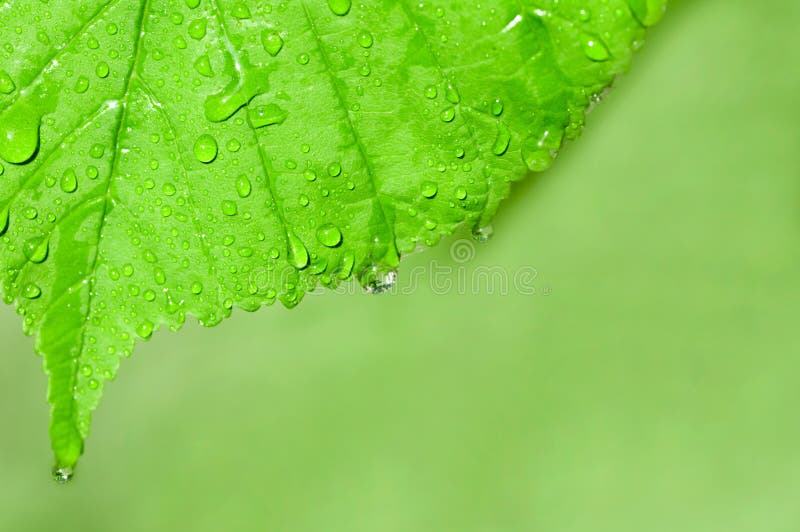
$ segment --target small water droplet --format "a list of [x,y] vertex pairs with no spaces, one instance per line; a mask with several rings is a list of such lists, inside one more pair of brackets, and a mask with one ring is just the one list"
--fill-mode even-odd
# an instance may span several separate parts
[[74,470],[69,467],[56,467],[52,473],[53,479],[59,484],[66,484],[71,481],[74,477]]
[[25,298],[30,299],[36,299],[40,297],[42,293],[41,288],[37,285],[33,283],[28,283],[23,289],[22,294]]
[[484,243],[490,240],[494,233],[494,229],[490,224],[485,226],[476,226],[472,231],[472,236],[477,242]]

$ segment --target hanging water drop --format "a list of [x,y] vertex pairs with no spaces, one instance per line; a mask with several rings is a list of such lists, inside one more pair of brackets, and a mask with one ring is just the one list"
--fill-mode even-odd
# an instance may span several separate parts
[[74,477],[74,470],[69,467],[58,467],[53,470],[52,476],[54,480],[59,484],[66,484],[71,481]]
[[378,295],[386,292],[392,289],[396,285],[398,273],[396,269],[387,269],[377,266],[370,266],[359,274],[359,280],[368,293]]
[[473,228],[472,233],[473,239],[480,243],[484,243],[490,240],[494,233],[494,229],[490,224],[485,226],[477,226]]

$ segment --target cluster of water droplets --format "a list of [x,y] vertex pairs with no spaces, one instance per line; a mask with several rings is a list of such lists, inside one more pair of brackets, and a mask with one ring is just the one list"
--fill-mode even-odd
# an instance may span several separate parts
[[[364,23],[362,10],[373,9],[344,0],[326,0],[332,20],[353,21],[339,37],[319,36],[312,20],[309,32],[291,32],[277,24],[261,24],[257,18],[287,9],[287,4],[231,3],[224,14],[212,0],[185,0],[186,9],[159,15],[159,23],[174,29],[161,43],[146,42],[141,55],[158,74],[145,86],[128,84],[123,101],[107,96],[109,86],[123,87],[133,27],[119,19],[101,17],[76,39],[76,49],[89,64],[87,68],[64,67],[54,58],[36,80],[25,79],[0,64],[0,178],[25,184],[19,196],[0,204],[0,237],[10,256],[19,257],[19,265],[4,264],[3,289],[8,303],[16,293],[24,300],[19,310],[31,332],[57,298],[45,274],[29,274],[70,245],[53,227],[71,216],[96,222],[116,210],[129,209],[134,217],[154,214],[157,222],[136,221],[106,228],[133,250],[129,256],[99,253],[92,272],[82,271],[64,294],[88,291],[99,301],[97,310],[86,319],[95,332],[86,335],[78,391],[98,398],[104,381],[115,378],[117,358],[130,355],[134,335],[147,340],[164,322],[176,330],[195,311],[207,325],[219,322],[236,304],[248,310],[278,300],[291,307],[317,282],[330,286],[355,275],[369,293],[383,293],[396,284],[398,254],[409,252],[418,244],[432,245],[463,222],[474,223],[473,238],[488,241],[494,230],[480,214],[506,196],[509,184],[529,171],[547,170],[564,141],[579,133],[586,105],[599,97],[594,87],[576,87],[542,98],[563,98],[564,108],[549,116],[525,99],[539,96],[522,85],[487,83],[488,91],[462,85],[453,66],[470,45],[484,45],[485,38],[471,44],[452,29],[460,14],[437,5],[405,3],[403,8],[422,56],[419,82],[402,88],[407,107],[421,115],[426,145],[391,155],[415,161],[410,190],[392,198],[391,213],[380,212],[381,183],[363,177],[374,170],[350,157],[332,157],[320,136],[301,137],[283,128],[303,104],[303,87],[275,87],[276,68],[293,68],[297,79],[321,81],[341,56],[351,63],[330,83],[346,108],[339,121],[357,131],[372,109],[368,94],[396,94],[397,72],[387,69],[385,56],[401,52],[383,49],[382,39],[393,38],[377,24]],[[617,60],[611,28],[619,10],[565,12],[556,0],[543,1],[532,11],[509,13],[489,5],[479,27],[499,29],[487,45],[496,50],[517,41],[532,17],[551,27],[554,48],[578,48],[584,56],[580,69],[604,71]],[[202,93],[202,122],[194,122],[187,111],[149,122],[143,119],[99,142],[88,140],[95,125],[139,113],[157,115],[172,103],[155,98],[168,86],[182,88],[174,93],[177,103]],[[65,135],[54,115],[78,99],[103,101],[95,117]],[[630,0],[628,9],[643,26],[659,18],[664,4],[655,0]],[[200,186],[191,190],[180,176],[185,171],[195,180],[214,178],[226,182],[225,197],[209,199]],[[119,205],[109,182],[118,177],[132,183],[131,190],[143,200],[132,205]],[[268,209],[282,234],[251,230]],[[146,141],[119,143],[136,127],[152,127]],[[275,138],[291,138],[292,151],[276,153],[268,147]],[[211,273],[191,274],[213,252]],[[62,483],[72,478],[72,469],[60,467],[53,476]],[[61,164],[52,153],[74,154],[73,164]],[[36,41],[52,46],[48,33],[37,31]],[[182,65],[173,72],[167,60],[178,54]],[[174,134],[189,121],[190,139]],[[368,205],[374,213],[354,212],[351,205]],[[135,157],[136,171],[120,170]],[[89,238],[85,227],[71,237]],[[88,418],[80,420],[81,430],[88,432]],[[388,183],[399,176],[377,176]],[[542,53],[542,61],[558,61]],[[135,67],[130,73],[144,79]]]

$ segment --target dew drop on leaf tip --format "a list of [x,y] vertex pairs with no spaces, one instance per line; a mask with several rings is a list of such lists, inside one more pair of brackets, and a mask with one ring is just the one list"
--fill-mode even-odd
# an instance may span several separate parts
[[398,276],[398,270],[394,269],[386,271],[376,266],[373,266],[366,269],[361,276],[361,281],[367,293],[376,295],[384,293],[392,289],[396,284]]
[[472,235],[475,240],[480,243],[484,243],[489,241],[492,237],[494,233],[493,225],[487,225],[485,226],[479,226],[475,227],[472,231]]
[[67,467],[56,467],[53,471],[52,475],[54,480],[59,484],[63,485],[69,483],[74,477],[74,469]]

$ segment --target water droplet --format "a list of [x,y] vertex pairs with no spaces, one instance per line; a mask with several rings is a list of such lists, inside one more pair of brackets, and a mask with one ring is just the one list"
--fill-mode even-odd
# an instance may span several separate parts
[[264,127],[283,123],[288,116],[287,112],[275,104],[269,104],[253,107],[248,107],[248,120],[253,128],[258,129]]
[[246,198],[250,195],[252,190],[252,186],[250,180],[243,174],[237,178],[236,183],[236,187],[238,195],[242,198]]
[[497,99],[492,102],[491,108],[492,114],[495,116],[501,116],[504,110],[504,106],[503,102],[499,99]]
[[250,19],[252,15],[247,5],[243,2],[239,2],[233,7],[232,12],[233,17],[237,19],[242,20]]
[[424,181],[422,185],[421,191],[423,196],[430,199],[436,196],[438,192],[438,186],[435,182],[429,181]]
[[297,56],[297,62],[302,65],[307,65],[310,61],[310,56],[306,53],[302,53]]
[[105,61],[101,61],[101,62],[97,64],[95,71],[96,75],[100,78],[107,78],[110,73],[110,69],[109,65]]
[[78,183],[76,174],[74,170],[70,168],[65,171],[60,181],[60,186],[63,191],[69,193],[75,192],[77,189]]
[[593,61],[600,62],[608,60],[610,57],[610,53],[607,47],[600,39],[587,34],[583,36],[583,42],[584,52],[587,57]]
[[10,94],[16,89],[16,85],[8,73],[4,70],[0,70],[0,93],[6,94]]
[[0,158],[14,164],[24,164],[33,159],[39,147],[39,139],[40,117],[38,113],[29,106],[21,106],[0,117]]
[[218,154],[218,146],[216,140],[211,136],[207,134],[204,134],[199,137],[195,143],[193,150],[196,157],[199,161],[205,164],[209,164],[215,160]]
[[370,32],[366,31],[361,31],[357,37],[357,41],[360,46],[364,48],[370,48],[373,44],[373,38]]
[[477,242],[484,243],[490,240],[494,233],[494,229],[490,224],[485,226],[476,226],[472,231],[472,236]]
[[371,266],[362,271],[359,276],[359,280],[368,293],[377,295],[391,290],[396,285],[398,273],[396,269],[387,269],[377,266]]
[[438,95],[438,91],[435,85],[430,85],[425,88],[424,93],[425,96],[430,99],[435,99]]
[[92,158],[97,159],[101,159],[105,152],[105,145],[97,143],[90,148],[89,154]]
[[200,40],[204,38],[206,34],[207,30],[207,22],[205,18],[199,18],[189,23],[188,29],[188,33],[190,37],[196,40]]
[[58,467],[53,470],[52,476],[54,480],[59,484],[66,484],[71,481],[74,477],[74,470],[69,467]]
[[238,211],[237,205],[234,201],[228,200],[224,200],[222,203],[222,211],[224,215],[229,216],[233,216],[237,215]]
[[492,149],[495,156],[502,156],[507,152],[509,148],[511,140],[511,133],[507,126],[503,124],[498,124],[498,131],[496,139]]
[[195,62],[193,66],[197,72],[201,75],[205,77],[213,77],[214,73],[211,65],[209,55],[201,55]]
[[23,252],[28,260],[34,263],[41,263],[45,261],[48,255],[49,249],[49,238],[45,237],[46,238],[33,238],[26,241],[23,245]]
[[309,254],[304,244],[292,231],[287,234],[289,249],[289,260],[292,265],[293,266],[298,269],[303,269],[307,267],[309,263]]
[[460,95],[457,89],[452,84],[448,84],[445,91],[445,96],[446,100],[454,105],[460,103]]
[[261,34],[261,40],[264,50],[274,57],[278,55],[284,45],[284,42],[280,35],[275,31],[269,30],[264,30]]
[[76,81],[74,89],[76,93],[81,94],[85,93],[88,89],[90,84],[89,79],[84,76],[79,76]]
[[455,109],[452,107],[448,107],[441,112],[440,116],[441,120],[448,123],[453,121],[455,117]]
[[137,327],[136,332],[137,335],[144,340],[147,340],[151,338],[153,333],[154,325],[151,321],[145,320]]
[[28,283],[23,289],[22,294],[25,298],[30,299],[36,299],[40,297],[42,293],[41,288],[37,285],[33,283]]
[[323,244],[324,246],[332,248],[341,244],[342,240],[342,234],[339,228],[333,224],[328,223],[321,226],[317,229],[316,236],[319,242]]
[[328,166],[328,174],[332,177],[338,177],[342,172],[342,168],[340,163],[336,162],[332,163]]
[[352,4],[351,0],[328,0],[328,5],[332,12],[337,15],[343,16],[349,13]]

